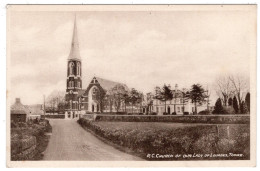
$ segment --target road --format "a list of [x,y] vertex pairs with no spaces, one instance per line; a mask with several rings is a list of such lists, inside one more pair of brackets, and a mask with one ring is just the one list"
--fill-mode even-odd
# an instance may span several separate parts
[[53,119],[49,121],[52,126],[52,134],[47,148],[45,152],[44,151],[44,156],[43,160],[65,160],[72,161],[70,160],[79,161],[106,161],[133,160],[137,161],[142,159],[120,151],[98,139],[98,138],[82,128],[75,120]]

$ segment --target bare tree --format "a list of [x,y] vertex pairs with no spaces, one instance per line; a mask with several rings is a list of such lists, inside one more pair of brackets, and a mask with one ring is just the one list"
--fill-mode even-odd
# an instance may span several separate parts
[[48,107],[53,114],[55,113],[53,112],[60,110],[64,110],[65,106],[65,92],[63,91],[53,90],[47,98],[47,103]]
[[216,79],[215,84],[215,89],[217,94],[221,99],[223,103],[224,106],[227,106],[228,105],[228,101],[229,97],[231,97],[233,93],[233,90],[231,81],[229,77],[230,76],[226,76],[222,75],[224,76],[220,76]]
[[249,91],[249,78],[247,78],[247,77],[240,74],[236,74],[238,75],[232,75],[228,77],[232,85],[232,88],[234,92],[234,94],[237,98],[239,107],[240,110],[242,104],[243,98],[244,100],[245,93]]
[[112,100],[117,112],[119,112],[119,110],[122,105],[122,104],[125,100],[124,101],[125,95],[126,93],[127,95],[127,91],[126,89],[123,85],[119,84],[115,85],[111,90],[112,91],[109,91],[110,96],[110,100]]

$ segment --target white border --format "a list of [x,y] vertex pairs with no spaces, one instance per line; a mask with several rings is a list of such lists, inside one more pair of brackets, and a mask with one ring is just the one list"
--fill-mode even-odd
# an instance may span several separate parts
[[[172,3],[177,4],[242,4],[240,3],[247,4],[256,4],[256,1],[248,0],[247,1],[243,0],[239,0],[233,1],[229,0],[225,1],[215,1],[217,0],[212,1],[198,0],[197,1],[191,0],[177,0],[173,1],[167,0],[153,0],[147,1],[141,0],[137,1],[123,0],[119,1],[119,0],[110,1],[102,0],[90,0],[86,2],[81,0],[76,0],[72,1],[66,0],[55,1],[51,0],[12,0],[8,1],[4,0],[1,2],[1,11],[0,15],[1,23],[1,31],[2,35],[6,35],[6,16],[5,5],[8,4],[101,4],[119,4],[117,3],[126,4],[168,4]],[[0,42],[2,46],[0,52],[1,55],[0,60],[0,72],[1,76],[0,93],[2,95],[0,99],[1,113],[1,120],[0,125],[1,133],[1,137],[6,137],[6,130],[5,132],[6,124],[6,120],[5,116],[6,110],[6,96],[4,96],[6,91],[6,53],[6,41],[5,37],[1,36]],[[6,159],[4,154],[2,153],[0,160],[1,162],[1,167],[6,168]],[[1,140],[1,152],[4,152],[6,146],[5,141]],[[259,140],[259,132],[257,132],[257,140]],[[235,168],[236,170],[245,169],[244,167],[239,169]],[[260,105],[260,102],[257,101],[257,106]],[[257,154],[259,154],[259,148],[257,148]],[[195,170],[201,170],[201,168],[195,168]],[[212,169],[217,169],[219,170],[220,168],[209,168]],[[257,15],[259,21],[259,11]],[[259,34],[257,36],[257,40],[259,40]],[[259,73],[259,68],[257,68],[257,73]],[[259,93],[257,91],[257,97],[259,97]],[[259,33],[259,26],[257,29],[258,33]],[[259,117],[257,117],[257,121],[259,122]],[[258,66],[260,61],[257,61]],[[257,49],[259,51],[259,45]],[[151,167],[149,170],[153,170]],[[116,168],[109,169],[113,170]],[[158,167],[154,169],[159,169]],[[229,167],[225,169],[230,169]],[[186,170],[187,168],[183,169]],[[259,161],[258,164],[259,166]]]

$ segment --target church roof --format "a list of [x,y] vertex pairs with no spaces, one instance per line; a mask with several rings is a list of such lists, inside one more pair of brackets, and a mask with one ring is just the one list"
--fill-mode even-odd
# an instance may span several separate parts
[[20,98],[16,98],[16,102],[11,106],[11,114],[28,114],[29,112],[28,108],[25,107],[27,106],[25,106],[21,103]]
[[112,81],[105,79],[97,77],[95,77],[92,79],[96,78],[96,79],[100,85],[104,90],[109,90],[116,86],[117,85],[121,85],[125,87],[126,89],[127,90],[128,90],[128,86],[127,88],[126,84],[121,83]]
[[68,58],[69,60],[72,59],[80,60],[81,59],[79,51],[79,45],[77,31],[76,17],[74,23],[74,28],[73,33],[72,40],[70,53]]

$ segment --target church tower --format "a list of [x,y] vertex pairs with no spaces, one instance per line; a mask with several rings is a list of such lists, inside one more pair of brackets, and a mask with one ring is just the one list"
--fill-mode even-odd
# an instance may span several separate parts
[[65,118],[73,118],[78,117],[78,106],[79,108],[77,96],[79,91],[82,89],[82,81],[81,76],[82,78],[81,63],[81,59],[79,51],[79,45],[78,41],[77,28],[76,19],[75,17],[74,26],[72,39],[70,53],[68,57],[67,64],[67,79],[66,94],[65,98],[66,104]]

